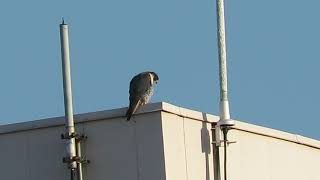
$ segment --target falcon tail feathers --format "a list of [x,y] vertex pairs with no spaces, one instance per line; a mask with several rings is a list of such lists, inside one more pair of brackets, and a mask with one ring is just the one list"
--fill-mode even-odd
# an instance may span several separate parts
[[131,117],[136,111],[140,105],[141,101],[140,99],[136,104],[130,103],[130,105],[126,113],[127,121],[129,121]]

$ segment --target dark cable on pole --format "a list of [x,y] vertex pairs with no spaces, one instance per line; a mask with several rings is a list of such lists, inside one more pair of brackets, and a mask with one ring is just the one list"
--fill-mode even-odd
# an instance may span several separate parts
[[70,169],[70,179],[73,180],[74,180],[75,169]]

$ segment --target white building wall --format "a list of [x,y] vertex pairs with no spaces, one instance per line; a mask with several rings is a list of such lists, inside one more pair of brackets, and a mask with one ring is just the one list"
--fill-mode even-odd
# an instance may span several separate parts
[[[148,105],[139,111],[130,122],[126,122],[124,115],[126,108],[84,114],[75,116],[77,123],[76,128],[78,133],[85,133],[89,138],[84,142],[82,150],[91,163],[84,167],[84,180],[103,180],[107,179],[118,180],[214,180],[213,167],[213,157],[211,133],[211,122],[215,122],[220,118],[211,115],[178,107],[165,103],[155,103]],[[237,121],[235,128],[229,132],[229,140],[238,142],[228,147],[228,180],[240,179],[253,180],[281,180],[285,179],[296,180],[320,180],[320,174],[318,170],[320,166],[320,142],[300,136]],[[60,134],[64,132],[64,118],[52,118],[37,121],[0,126],[0,175],[2,180],[69,180],[69,172],[61,160],[65,153],[65,144],[60,138]],[[223,165],[223,148],[220,148],[221,160],[221,170]]]
[[[86,115],[81,117],[80,122],[76,124],[77,133],[84,133],[89,137],[83,144],[82,151],[91,162],[90,164],[84,166],[84,178],[94,180],[103,180],[107,179],[118,180],[161,180],[165,179],[162,136],[160,115],[160,111],[152,113],[147,113],[134,116],[130,122],[127,122],[124,117],[117,117],[95,120],[89,120]],[[60,139],[60,135],[64,132],[64,126],[56,125],[63,123],[63,118],[51,127],[36,127],[39,126],[46,126],[44,122],[23,123],[16,126],[21,130],[7,133],[8,129],[13,130],[12,125],[0,127],[0,159],[3,161],[0,164],[0,179],[7,180],[70,180],[70,174],[62,160],[65,153],[65,146],[64,141]],[[124,110],[123,108],[118,113],[123,114]],[[56,122],[56,119],[51,120]]]
[[320,149],[292,142],[274,137],[256,134],[239,130],[231,130],[229,135],[230,139],[238,142],[234,144],[231,144],[228,148],[228,157],[229,161],[228,163],[229,179],[238,179],[255,180],[257,179],[262,180],[279,180],[283,179],[298,180],[311,180],[320,179],[319,166],[320,168]]
[[150,113],[146,114],[138,115],[132,118],[132,121],[128,122],[123,118],[117,118],[106,120],[102,120],[91,122],[87,122],[83,123],[83,131],[89,136],[85,144],[84,152],[90,160],[92,162],[86,167],[85,174],[86,179],[103,180],[107,179],[132,180],[148,180],[152,179],[157,180],[164,180],[164,166],[161,131],[160,114],[158,113]]
[[162,119],[163,133],[165,158],[166,172],[166,180],[186,179],[187,180],[213,180],[213,162],[211,146],[210,134],[210,130],[211,126],[209,122],[182,117],[172,113],[162,112]]
[[49,179],[67,179],[69,174],[62,164],[62,156],[64,153],[64,148],[63,143],[60,138],[60,134],[65,130],[61,127],[51,127],[53,128],[48,128],[24,131],[0,135],[0,157],[1,161],[0,166],[0,179],[7,180],[26,180]]

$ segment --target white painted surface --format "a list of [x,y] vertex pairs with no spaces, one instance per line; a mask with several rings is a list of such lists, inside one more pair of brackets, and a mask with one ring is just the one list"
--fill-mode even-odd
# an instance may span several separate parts
[[238,143],[232,144],[228,147],[229,157],[228,168],[229,174],[229,179],[237,179],[239,178],[249,180],[280,180],[284,179],[297,180],[311,180],[320,179],[320,174],[318,170],[320,166],[320,150],[303,145],[284,140],[246,132],[238,130],[231,130],[229,133],[230,140],[234,140]]
[[[218,117],[164,103],[154,103],[147,106],[139,111],[133,118],[136,122],[126,122],[124,116],[126,108],[84,114],[75,116],[77,133],[85,132],[88,138],[83,147],[83,152],[92,163],[84,167],[84,179],[89,180],[103,180],[107,179],[120,180],[214,180],[213,167],[210,124],[203,121],[217,122]],[[229,146],[228,166],[229,180],[239,179],[254,180],[281,180],[285,179],[296,180],[315,180],[320,179],[320,174],[317,170],[320,165],[320,142],[309,138],[236,121],[236,129],[229,131],[230,139],[238,142]],[[62,158],[65,154],[65,145],[59,135],[64,132],[64,118],[53,118],[43,120],[0,126],[0,169],[1,179],[8,180],[58,180],[69,180],[69,172],[66,168],[66,164],[62,164]]]

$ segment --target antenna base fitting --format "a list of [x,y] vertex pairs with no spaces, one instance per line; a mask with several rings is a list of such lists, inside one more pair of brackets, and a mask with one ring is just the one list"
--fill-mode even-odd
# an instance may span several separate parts
[[217,123],[218,126],[223,127],[230,127],[235,125],[235,121],[231,119],[220,119]]

